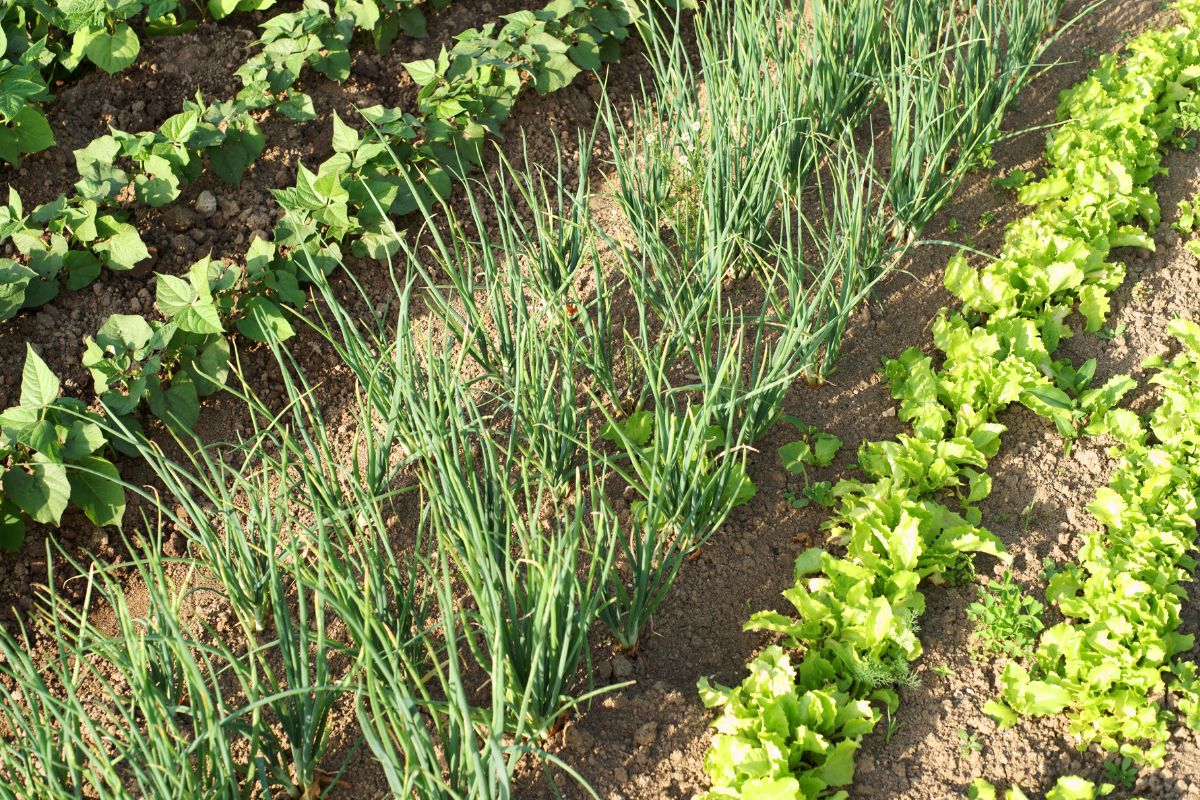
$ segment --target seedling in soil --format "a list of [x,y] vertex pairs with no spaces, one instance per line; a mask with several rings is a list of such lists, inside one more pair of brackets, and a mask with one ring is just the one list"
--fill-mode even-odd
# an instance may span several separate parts
[[1018,169],[1010,172],[1003,178],[993,180],[991,184],[993,189],[1000,190],[1007,189],[1015,191],[1029,182],[1035,177],[1034,173],[1022,169]]
[[1048,581],[1065,569],[1061,566],[1050,557],[1043,558],[1043,569],[1041,575],[1043,580]]
[[934,673],[943,678],[951,678],[957,676],[957,672],[950,666],[944,664],[931,667],[931,669]]
[[960,587],[974,582],[976,575],[973,559],[964,555],[948,566],[943,573],[943,577],[947,585],[951,587]]
[[833,507],[837,501],[832,489],[832,484],[828,481],[819,481],[807,484],[802,491],[800,496],[790,492],[785,492],[784,497],[796,508],[804,508],[814,504],[828,508]]
[[1114,327],[1106,327],[1097,333],[1097,336],[1103,340],[1108,341],[1123,335],[1127,327],[1125,323],[1121,322]]
[[834,435],[818,431],[815,426],[809,425],[792,416],[784,416],[783,420],[797,428],[803,438],[780,448],[780,456],[786,469],[792,473],[805,474],[804,466],[824,467],[830,465],[842,445],[842,441]]
[[1179,202],[1177,208],[1177,220],[1170,226],[1175,230],[1183,234],[1190,234],[1196,229],[1197,217],[1200,212],[1200,195],[1190,200],[1184,199]]
[[1126,757],[1105,762],[1105,771],[1107,779],[1111,782],[1129,788],[1136,783],[1138,775],[1138,768],[1131,758]]
[[885,744],[890,744],[890,743],[894,736],[902,726],[902,722],[894,717],[890,709],[887,711],[888,721],[888,725],[885,734]]
[[785,493],[785,497],[795,508],[804,508],[813,503],[825,507],[832,507],[835,502],[830,481],[809,482],[807,467],[828,467],[843,444],[841,439],[831,434],[823,432],[793,416],[785,415],[782,420],[796,427],[802,437],[798,440],[784,445],[778,450],[783,467],[791,473],[801,475],[806,483],[800,497],[792,493]]
[[988,587],[980,589],[978,601],[968,606],[967,615],[976,624],[974,635],[981,654],[992,653],[1016,656],[1028,653],[1037,635],[1045,627],[1042,619],[1043,605],[1031,596],[1024,594],[1019,585],[1013,581],[1012,574],[1006,571],[1001,581],[989,581]]
[[1036,500],[1031,500],[1029,504],[1022,510],[1022,532],[1028,532],[1034,521],[1034,512],[1036,505]]
[[958,729],[958,737],[960,745],[960,753],[964,759],[968,759],[973,755],[981,752],[983,748],[983,744],[979,741],[978,734],[974,733],[969,733],[964,729]]

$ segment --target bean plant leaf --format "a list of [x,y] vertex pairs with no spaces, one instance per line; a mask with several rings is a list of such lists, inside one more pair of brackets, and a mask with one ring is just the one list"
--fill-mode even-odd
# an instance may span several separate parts
[[34,106],[26,105],[0,129],[0,159],[15,165],[22,154],[38,152],[54,146],[56,142],[53,132],[43,113]]
[[71,494],[70,498],[95,525],[103,526],[120,524],[126,506],[124,490],[120,482],[120,475],[116,467],[106,459],[96,456],[89,456],[77,461],[70,473]]
[[271,341],[284,341],[294,336],[295,332],[281,308],[273,302],[259,295],[247,301],[245,305],[245,316],[237,322],[237,329],[250,340],[262,342]]
[[136,60],[140,50],[140,42],[135,32],[126,23],[119,23],[111,33],[99,32],[90,40],[84,50],[86,57],[106,72],[112,74],[120,71],[131,65]]
[[19,507],[6,498],[0,498],[0,550],[14,551],[19,549],[24,540],[26,531],[26,524]]
[[71,487],[64,465],[53,462],[36,452],[29,463],[15,465],[5,472],[3,478],[3,487],[8,498],[36,522],[58,525],[70,499]]
[[58,396],[61,386],[60,380],[27,342],[26,349],[26,358],[22,373],[20,406],[30,408],[43,408],[50,405]]

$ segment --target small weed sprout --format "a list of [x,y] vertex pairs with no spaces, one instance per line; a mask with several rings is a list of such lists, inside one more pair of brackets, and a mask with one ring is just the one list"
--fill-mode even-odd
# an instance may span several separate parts
[[981,587],[978,600],[967,607],[967,615],[975,625],[974,637],[981,657],[987,654],[998,654],[1016,657],[1029,653],[1038,633],[1045,627],[1042,618],[1044,607],[1039,601],[1021,591],[1021,587],[1013,579],[1011,572],[1006,571],[1001,581],[989,581],[987,587]]

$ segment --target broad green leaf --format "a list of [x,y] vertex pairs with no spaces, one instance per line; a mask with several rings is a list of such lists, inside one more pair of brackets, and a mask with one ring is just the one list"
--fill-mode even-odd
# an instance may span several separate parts
[[29,408],[43,408],[53,403],[57,398],[61,387],[59,379],[27,342],[26,347],[26,358],[22,372],[22,379],[20,399],[20,405]]
[[1110,304],[1107,293],[1103,288],[1093,285],[1083,286],[1080,292],[1080,301],[1079,306],[1080,312],[1085,318],[1087,322],[1085,330],[1092,332],[1099,331],[1110,309]]
[[222,144],[207,151],[210,164],[219,177],[231,184],[239,184],[246,170],[259,158],[265,147],[265,138],[257,123],[247,115],[241,127],[228,126]]
[[809,548],[796,558],[794,566],[794,574],[797,579],[810,574],[820,571],[826,551],[820,548]]
[[262,296],[256,296],[247,301],[244,307],[244,317],[237,322],[237,329],[250,340],[263,342],[272,341],[285,341],[295,335],[294,329],[279,306]]
[[986,702],[982,708],[983,713],[995,721],[998,727],[1003,729],[1012,727],[1017,724],[1019,718],[1013,710],[1001,702],[993,699]]
[[8,469],[3,475],[3,487],[8,498],[36,522],[58,525],[69,501],[71,490],[65,467],[61,464],[51,462],[39,454],[35,454],[28,464],[17,464]]
[[332,124],[333,128],[332,145],[335,152],[342,153],[353,153],[358,149],[361,138],[358,132],[344,123],[338,114],[334,111]]
[[746,473],[744,464],[738,463],[730,468],[726,477],[727,482],[722,495],[722,504],[730,508],[738,507],[747,503],[755,496],[757,489],[753,482]]
[[100,450],[107,444],[107,439],[103,431],[97,423],[83,420],[76,420],[71,426],[65,439],[62,450],[63,459],[69,461],[77,461]]
[[226,382],[230,371],[229,363],[230,355],[229,340],[223,337],[218,337],[202,348],[186,366],[194,382],[198,396],[205,397],[220,389]]
[[9,259],[0,258],[0,320],[12,319],[25,305],[25,291],[30,282],[37,277],[37,273],[25,266]]
[[799,440],[786,444],[779,448],[779,456],[783,466],[786,470],[795,474],[806,474],[805,465],[814,465],[814,459],[810,445],[805,440]]
[[119,23],[111,33],[103,32],[97,33],[86,46],[84,53],[89,60],[110,74],[123,70],[135,61],[140,51],[140,43],[136,34],[126,23]]
[[403,63],[403,66],[416,85],[423,87],[428,85],[434,81],[439,75],[436,62],[430,59]]
[[136,228],[126,223],[118,222],[109,226],[110,232],[107,239],[93,246],[93,250],[100,254],[109,268],[116,270],[131,270],[140,262],[148,258],[150,254]]
[[0,550],[15,551],[19,549],[24,540],[26,532],[26,524],[19,508],[6,498],[0,497]]
[[813,465],[820,467],[828,466],[842,446],[842,440],[831,434],[821,432],[814,435],[813,440]]
[[1038,680],[1027,681],[1023,689],[1023,705],[1022,710],[1029,715],[1038,716],[1044,716],[1058,713],[1071,704],[1074,698],[1070,690],[1065,687]]
[[836,744],[826,758],[825,762],[819,771],[819,777],[829,786],[844,786],[853,782],[855,767],[854,757],[859,747],[859,741],[851,739],[843,739]]
[[160,207],[177,200],[181,190],[180,179],[170,161],[158,155],[150,155],[141,163],[147,174],[138,175],[135,182],[135,191],[139,201],[151,207]]
[[628,439],[633,446],[642,447],[650,440],[653,431],[654,421],[653,411],[640,411],[631,414],[624,423],[617,423],[620,427],[619,433],[611,423],[604,425],[601,431],[602,437],[619,445],[625,444],[621,434]]
[[551,53],[538,66],[534,76],[534,86],[540,94],[552,93],[568,86],[581,71],[579,67],[575,65],[565,53]]
[[1055,785],[1046,795],[1046,800],[1094,800],[1097,796],[1095,784],[1077,776],[1064,776],[1059,778]]
[[968,800],[997,800],[995,787],[982,778],[977,778],[968,786]]
[[217,309],[206,287],[202,285],[205,291],[198,290],[195,281],[186,281],[176,276],[157,274],[156,303],[163,314],[177,324],[181,330],[199,334],[217,334],[224,332]]
[[1200,326],[1191,321],[1177,318],[1168,323],[1168,333],[1185,345],[1191,352],[1200,354]]
[[26,105],[6,124],[0,127],[0,159],[15,164],[22,154],[39,152],[55,145],[56,141],[46,118],[36,106]]
[[177,435],[186,436],[192,435],[199,420],[200,404],[195,384],[187,373],[179,373],[173,379],[170,386],[165,390],[152,383],[147,398],[151,412],[170,427]]
[[126,506],[124,489],[120,482],[120,474],[114,465],[106,459],[96,456],[89,456],[78,461],[69,474],[71,486],[71,499],[95,525],[103,526],[120,524]]

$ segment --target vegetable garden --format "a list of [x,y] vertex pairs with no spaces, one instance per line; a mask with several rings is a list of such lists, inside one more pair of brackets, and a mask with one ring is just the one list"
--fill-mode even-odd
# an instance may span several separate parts
[[568,0],[468,3],[463,0],[7,0],[0,15],[0,169],[8,183],[0,230],[0,496],[0,798],[746,798],[1200,798],[1200,605],[1195,586],[1200,490],[1200,2],[1017,0]]

